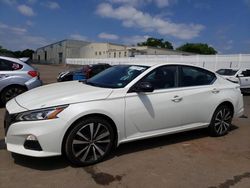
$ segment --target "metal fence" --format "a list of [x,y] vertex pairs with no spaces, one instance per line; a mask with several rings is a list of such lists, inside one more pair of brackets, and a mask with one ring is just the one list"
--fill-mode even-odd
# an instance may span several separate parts
[[192,55],[188,56],[178,55],[139,55],[135,57],[123,58],[116,58],[94,59],[84,59],[86,58],[76,59],[70,58],[66,59],[66,64],[79,65],[94,64],[103,63],[107,63],[112,65],[119,64],[127,64],[125,63],[134,64],[143,62],[146,64],[150,62],[174,63],[182,63],[191,64],[206,68],[214,71],[223,68],[236,68],[234,69],[243,68],[250,68],[250,54],[237,54],[233,55]]

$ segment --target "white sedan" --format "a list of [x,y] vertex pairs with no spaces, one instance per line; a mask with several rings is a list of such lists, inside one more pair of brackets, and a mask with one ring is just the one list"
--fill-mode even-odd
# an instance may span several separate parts
[[158,64],[146,65],[140,64],[136,65],[118,65],[112,67],[84,82],[75,81],[53,84],[34,89],[16,97],[7,103],[5,121],[6,142],[8,151],[30,156],[41,157],[54,156],[64,154],[71,163],[82,166],[96,163],[104,159],[114,147],[126,142],[195,129],[207,127],[211,134],[215,136],[225,135],[230,129],[230,125],[233,117],[242,115],[244,110],[243,105],[243,99],[238,84],[230,82],[216,74],[205,69],[189,65],[179,64]]

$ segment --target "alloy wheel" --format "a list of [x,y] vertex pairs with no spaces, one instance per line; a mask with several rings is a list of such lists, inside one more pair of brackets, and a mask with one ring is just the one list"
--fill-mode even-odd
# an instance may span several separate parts
[[89,163],[94,162],[98,160],[103,157],[108,150],[110,146],[111,142],[110,132],[108,128],[104,124],[95,122],[93,122],[85,125],[77,131],[73,138],[72,143],[72,150],[74,157],[81,161],[83,163]]
[[15,87],[11,87],[13,88],[8,89],[5,94],[5,100],[8,101],[11,99],[24,92],[25,91],[21,88]]
[[214,126],[215,130],[218,135],[222,135],[227,132],[230,126],[232,118],[232,114],[230,110],[227,108],[224,108],[220,109],[216,115],[214,122]]

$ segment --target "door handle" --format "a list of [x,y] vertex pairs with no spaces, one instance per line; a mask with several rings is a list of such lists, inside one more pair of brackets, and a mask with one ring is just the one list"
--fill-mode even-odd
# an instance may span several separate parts
[[174,102],[180,102],[183,98],[176,95],[177,96],[174,96],[171,100]]
[[214,88],[212,91],[212,93],[216,94],[220,92],[218,89]]

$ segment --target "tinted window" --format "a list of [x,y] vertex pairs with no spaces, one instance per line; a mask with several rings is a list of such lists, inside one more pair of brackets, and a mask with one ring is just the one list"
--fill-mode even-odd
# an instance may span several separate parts
[[157,68],[151,72],[140,81],[145,82],[150,82],[156,90],[157,89],[163,89],[176,87],[177,69],[177,67],[175,66],[163,66],[158,68]]
[[228,69],[221,69],[215,72],[219,73],[218,74],[222,75],[231,76],[235,75],[238,70]]
[[188,66],[181,66],[180,68],[179,79],[179,83],[181,87],[192,86],[205,85],[207,85],[212,84],[216,77],[214,74],[214,73],[208,71],[200,68]]
[[9,71],[18,70],[22,68],[23,66],[17,63],[2,59],[0,59],[0,70],[3,71]]
[[105,70],[93,77],[87,80],[86,83],[87,84],[99,87],[112,88],[122,88],[124,87],[130,82],[143,72],[148,68],[147,66],[127,65],[116,65],[118,66],[114,66]]
[[243,76],[246,77],[250,77],[250,70],[244,70],[246,71],[242,71]]

